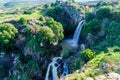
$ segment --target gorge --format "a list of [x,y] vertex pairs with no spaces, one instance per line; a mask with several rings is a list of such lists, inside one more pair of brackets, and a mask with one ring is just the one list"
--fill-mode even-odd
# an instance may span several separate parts
[[[0,80],[100,80],[98,79],[105,80],[120,80],[120,1],[116,2],[111,2],[114,0],[103,0],[95,1],[81,0],[82,2],[76,2],[79,0],[28,0],[2,0],[0,3],[0,61]],[[84,1],[89,1],[85,3]]]
[[[46,75],[45,80],[57,80],[58,78],[58,74],[57,70],[60,66],[62,64],[58,62],[58,60],[62,60],[62,57],[55,57],[51,60],[53,61],[48,65],[48,67]],[[77,48],[78,46],[78,42],[80,37],[80,33],[84,24],[85,24],[85,20],[81,20],[76,28],[75,33],[74,31],[73,39],[71,39],[65,40],[67,44],[70,44],[74,49],[74,47]],[[63,80],[64,77],[69,73],[68,68],[65,62],[63,62],[62,69],[62,73],[60,79],[61,77],[61,80]],[[50,77],[50,76],[50,71],[52,75],[52,77]],[[50,79],[51,78],[53,79]]]

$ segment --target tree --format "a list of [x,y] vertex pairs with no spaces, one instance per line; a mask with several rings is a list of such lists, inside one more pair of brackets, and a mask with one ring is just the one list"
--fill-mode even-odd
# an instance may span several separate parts
[[72,0],[67,0],[67,2],[74,3],[76,1]]
[[48,45],[54,42],[55,40],[55,36],[52,30],[50,30],[52,29],[47,26],[43,26],[43,28],[42,26],[36,36],[36,38],[38,42],[38,43],[42,44],[41,43],[46,46],[47,45]]
[[5,24],[1,24],[0,27],[0,44],[6,45],[7,44],[12,40],[13,40],[18,32],[18,31],[12,24],[8,23],[3,23]]
[[87,22],[88,22],[94,19],[95,17],[95,15],[93,13],[89,12],[87,14],[86,12],[85,19]]
[[101,30],[100,21],[97,19],[93,19],[93,20],[84,25],[84,27],[82,31],[83,38],[84,36],[85,38],[88,34],[89,33],[93,33],[91,34],[95,35]]
[[46,24],[50,29],[51,27],[51,29],[55,35],[56,41],[61,40],[64,38],[63,30],[64,32],[62,25],[63,24],[59,24],[61,23],[55,21],[53,18],[50,18],[46,20]]
[[44,23],[45,23],[45,19],[44,16],[40,15],[39,20],[43,22]]
[[27,19],[23,17],[21,17],[18,22],[22,24],[27,24]]
[[81,56],[84,60],[85,58],[85,61],[87,61],[94,58],[95,54],[91,49],[87,49],[83,51],[82,50]]
[[100,7],[97,12],[96,15],[98,19],[110,18],[111,17],[111,13],[109,12],[111,12],[111,8],[107,6],[108,7],[104,6],[102,7]]
[[116,21],[120,22],[120,11],[119,10],[115,10],[117,11],[112,12],[112,19]]

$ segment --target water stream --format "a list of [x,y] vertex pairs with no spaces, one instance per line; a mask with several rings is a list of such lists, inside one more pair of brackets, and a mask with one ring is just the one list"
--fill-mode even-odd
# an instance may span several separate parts
[[76,28],[75,33],[74,31],[73,39],[67,39],[66,42],[67,43],[71,45],[73,47],[78,47],[78,42],[80,37],[80,33],[84,24],[85,24],[85,20],[81,20]]
[[[62,66],[61,65],[61,63],[59,63],[59,60],[62,60],[62,57],[55,57],[51,60],[53,61],[49,64],[46,75],[45,80],[58,80],[58,72],[57,71],[58,67]],[[74,47],[78,47],[78,43],[80,35],[80,33],[85,22],[85,20],[81,20],[83,21],[80,21],[74,33],[73,38],[74,39],[70,39],[66,40],[66,44],[67,43]],[[65,62],[62,67],[62,73],[60,77],[61,80],[63,80],[65,76],[69,73],[68,67],[67,66]],[[50,76],[50,72],[52,71],[52,76]]]
[[[49,64],[48,69],[46,74],[45,80],[51,80],[51,79],[49,79],[49,75],[50,75],[50,68],[52,72],[52,80],[57,80],[58,77],[58,72],[57,72],[58,67],[60,66],[60,63],[58,62],[58,60],[62,60],[62,57],[55,57],[52,59],[52,62]],[[52,69],[51,69],[52,66]]]

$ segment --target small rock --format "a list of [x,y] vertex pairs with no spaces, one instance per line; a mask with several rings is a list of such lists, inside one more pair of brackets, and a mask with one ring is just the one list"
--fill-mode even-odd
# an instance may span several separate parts
[[105,70],[110,66],[108,63],[103,63],[102,65],[102,69]]
[[98,75],[100,76],[95,77],[95,80],[106,80],[106,77],[102,75]]
[[112,72],[110,73],[108,73],[108,79],[111,79],[120,80],[120,75],[116,73]]
[[84,80],[95,80],[93,78],[89,77],[88,77]]
[[81,50],[85,50],[85,44],[81,44],[81,47],[80,45]]
[[75,73],[80,73],[80,70],[76,70]]

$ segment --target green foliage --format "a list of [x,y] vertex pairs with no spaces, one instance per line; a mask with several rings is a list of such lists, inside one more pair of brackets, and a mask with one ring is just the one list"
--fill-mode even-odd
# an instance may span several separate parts
[[55,35],[56,41],[62,40],[64,38],[63,31],[64,31],[63,28],[62,23],[61,25],[58,21],[57,23],[53,18],[49,18],[46,20],[46,24],[50,29],[51,27],[51,29]]
[[36,72],[39,72],[40,71],[40,67],[37,61],[33,60],[30,60],[26,65],[26,70],[25,71],[27,78],[31,78],[30,79],[34,78],[34,75],[32,75]]
[[27,24],[27,19],[23,17],[21,17],[18,22],[22,24]]
[[57,6],[60,2],[60,0],[55,0],[55,4],[54,2],[53,6]]
[[38,64],[37,61],[33,60],[31,60],[27,63],[27,67],[31,72],[36,71],[40,69]]
[[84,63],[85,63],[94,58],[95,56],[95,52],[88,48],[88,49],[85,50],[81,52],[82,53],[78,56],[77,57],[74,62],[73,69],[74,70],[76,70],[82,67]]
[[95,55],[95,53],[91,50],[89,49],[85,49],[87,50],[82,51],[81,56],[83,59],[88,60],[93,59]]
[[96,16],[92,13],[89,12],[85,14],[85,20],[88,22],[94,19],[95,17]]
[[84,80],[84,77],[82,75],[75,73],[73,74],[71,74],[66,77],[65,80]]
[[42,43],[44,45],[48,45],[54,42],[55,40],[55,36],[52,30],[50,30],[52,29],[47,26],[43,26],[43,28],[42,26],[36,36],[36,38],[39,44]]
[[44,7],[46,8],[50,8],[52,6],[49,4],[45,4]]
[[[103,74],[107,74],[105,72],[107,71],[103,71],[102,67],[103,69],[103,63],[107,63],[111,65],[109,65],[111,68],[107,69],[110,71],[112,70],[113,72],[113,68],[112,67],[115,67],[115,65],[118,61],[119,63],[120,56],[120,52],[119,51],[115,52],[114,50],[119,48],[117,47],[112,47],[114,48],[109,48],[109,51],[107,53],[103,53],[103,52],[96,56],[85,64],[86,65],[82,66],[82,70],[81,68],[82,73],[76,73],[68,75],[65,80],[69,80],[69,79],[73,80],[77,79],[75,80],[82,80],[81,78],[82,76],[83,80],[86,78],[86,77],[90,77],[95,78],[93,77]],[[83,56],[79,57],[82,58],[82,57]],[[77,65],[79,65],[78,63]],[[79,70],[79,67],[78,68]]]
[[30,10],[26,10],[22,13],[25,14],[32,14],[32,11]]
[[74,54],[75,52],[74,53],[71,49],[70,51],[64,51],[64,53],[62,55],[63,58],[68,58]]
[[18,32],[18,31],[12,24],[8,23],[3,23],[5,24],[1,24],[0,27],[0,44],[3,45],[1,44],[5,45],[9,43],[9,42],[13,40]]
[[110,23],[109,27],[106,27],[106,33],[107,31],[106,39],[105,39],[107,43],[108,41],[109,44],[110,45],[112,45],[112,43],[111,44],[109,42],[114,42],[116,42],[113,44],[117,43],[116,45],[118,45],[119,47],[120,43],[119,45],[117,40],[119,40],[120,38],[118,37],[120,34],[119,30],[120,26],[120,23],[114,22],[114,21]]
[[28,25],[26,25],[25,30],[25,35],[28,39],[31,38],[32,34],[31,29]]
[[116,21],[120,22],[120,11],[118,9],[117,11],[113,11],[112,14],[112,19]]
[[58,15],[60,15],[63,10],[63,9],[59,7],[55,7],[55,8],[50,9],[47,13],[49,16],[54,17]]
[[[93,49],[94,47],[95,49],[96,50],[101,51],[102,50],[106,51],[106,47],[120,46],[120,40],[119,42],[120,38],[119,35],[120,37],[120,30],[119,32],[120,27],[120,23],[115,22],[117,21],[113,21],[111,22],[110,22],[109,26],[107,26],[105,27],[106,35],[106,36],[103,41],[99,42],[98,41],[98,45],[94,45]],[[114,44],[113,45],[113,43],[114,43]]]
[[110,18],[111,16],[111,7],[105,6],[101,7],[100,7],[97,12],[96,15],[98,19]]
[[[53,18],[57,21],[61,23],[63,25],[64,33],[65,34],[70,34],[74,32],[76,25],[70,22],[71,21],[67,19],[71,19],[70,18],[69,14],[65,11],[64,10],[63,8],[56,6],[58,7],[55,7],[51,9],[48,10],[47,15],[51,16]],[[62,17],[61,18],[61,16],[62,16]]]
[[72,0],[67,0],[67,2],[74,3],[76,1]]
[[45,19],[44,16],[40,15],[39,20],[43,22],[44,23],[45,23]]
[[91,34],[95,35],[101,30],[100,21],[97,19],[93,19],[93,20],[84,25],[82,32],[81,32],[83,37],[85,37],[89,34],[87,33],[93,33]]
[[92,13],[93,12],[93,8],[89,7],[85,7],[84,9],[84,13],[88,13],[91,12]]

